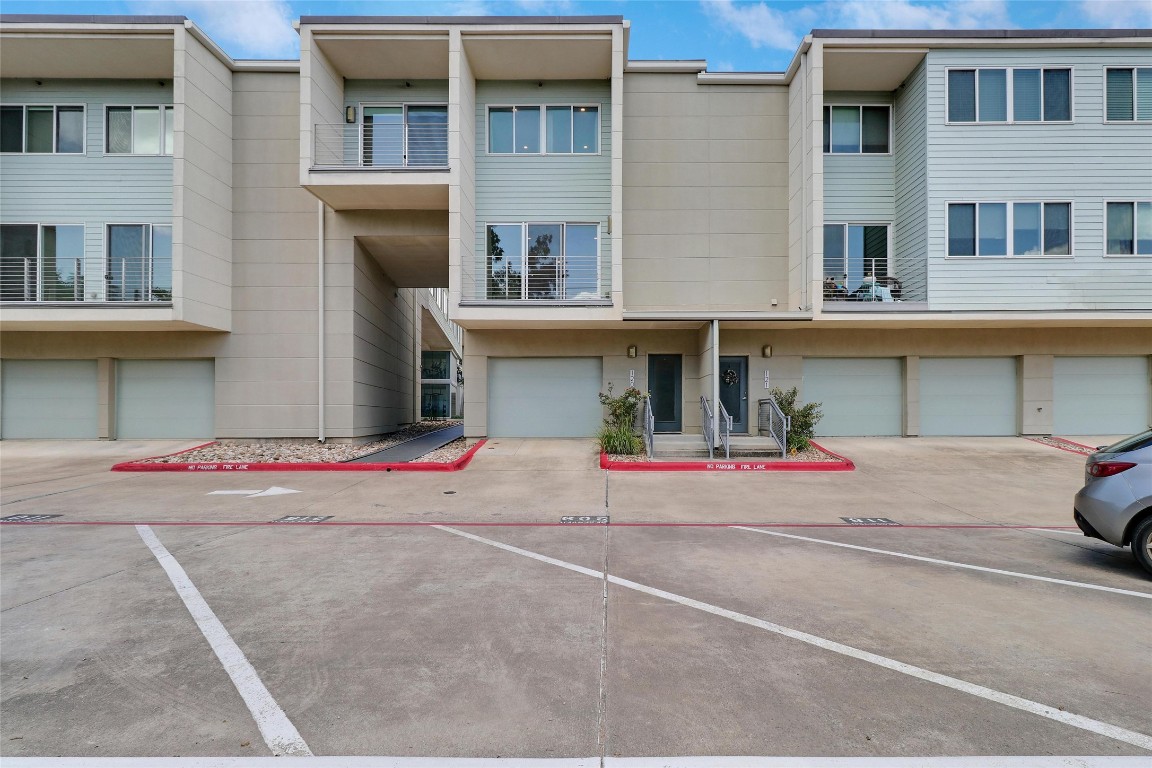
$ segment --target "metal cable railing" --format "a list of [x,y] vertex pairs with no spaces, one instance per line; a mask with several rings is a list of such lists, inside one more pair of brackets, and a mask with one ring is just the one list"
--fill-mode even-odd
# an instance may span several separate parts
[[707,447],[709,458],[714,458],[714,423],[712,411],[707,399],[702,395],[700,399],[701,418],[703,434]]
[[39,262],[36,257],[0,258],[0,302],[45,303],[171,302],[171,257],[137,255],[129,258],[86,257],[82,258],[46,258]]
[[730,439],[733,420],[727,411],[722,401],[718,401],[717,408],[717,414],[719,417],[719,439],[721,444],[724,449],[725,459],[730,459]]
[[477,287],[477,300],[590,301],[602,301],[610,296],[606,281],[602,280],[599,259],[596,254],[578,255],[574,254],[541,256],[530,254],[518,258],[505,256],[488,259],[486,281]]
[[772,398],[758,400],[758,431],[762,436],[765,432],[778,443],[782,455],[787,456],[787,437],[790,426],[790,419],[783,412],[776,401]]
[[447,124],[371,124],[318,124],[314,126],[314,144],[313,165],[317,167],[348,167],[389,169],[408,168],[444,168],[448,166]]

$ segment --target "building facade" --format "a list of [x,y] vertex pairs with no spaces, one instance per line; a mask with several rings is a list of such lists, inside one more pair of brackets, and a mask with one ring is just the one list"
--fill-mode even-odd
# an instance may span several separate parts
[[[701,432],[703,414],[725,408],[736,432],[757,432],[759,403],[770,387],[799,387],[803,400],[823,403],[820,435],[1111,434],[1146,429],[1152,408],[1152,30],[935,32],[815,30],[782,73],[710,73],[705,61],[629,61],[627,22],[619,17],[519,18],[303,17],[300,62],[232,62],[183,19],[115,19],[104,23],[6,17],[0,65],[5,134],[41,143],[0,158],[5,234],[1,330],[5,436],[29,436],[36,397],[85,367],[98,437],[134,435],[178,384],[209,413],[215,437],[369,437],[462,401],[466,436],[591,436],[604,416],[596,393],[634,386],[650,393],[657,432]],[[37,51],[32,41],[46,33],[75,48],[71,69]],[[116,36],[129,57],[98,56],[96,40]],[[30,238],[40,244],[30,284],[26,265]],[[41,138],[32,125],[57,126]]]

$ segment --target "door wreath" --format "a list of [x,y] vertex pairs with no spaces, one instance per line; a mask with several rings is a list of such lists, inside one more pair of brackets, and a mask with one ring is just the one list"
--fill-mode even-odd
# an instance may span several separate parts
[[726,369],[722,375],[722,381],[725,385],[730,386],[735,385],[738,381],[738,373],[733,369]]

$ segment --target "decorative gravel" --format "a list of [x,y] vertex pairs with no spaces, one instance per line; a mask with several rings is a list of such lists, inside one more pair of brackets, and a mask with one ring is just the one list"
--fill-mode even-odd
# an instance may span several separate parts
[[[345,443],[330,443],[322,444],[315,441],[277,441],[250,443],[238,443],[218,442],[204,447],[172,456],[149,459],[150,463],[339,463],[380,451],[417,436],[460,423],[452,420],[428,420],[411,425],[372,443],[351,444]],[[421,458],[420,461],[450,461],[454,459],[435,459]]]
[[1090,455],[1096,451],[1095,448],[1084,446],[1064,439],[1053,437],[1028,437],[1031,441],[1059,448],[1084,455]]
[[[769,462],[793,461],[806,462],[827,462],[834,463],[841,462],[841,459],[829,454],[814,447],[810,447],[806,450],[790,454],[785,458],[768,458]],[[613,462],[648,462],[652,460],[645,454],[637,455],[625,455],[609,454],[608,459]],[[749,457],[733,457],[733,459],[747,460]],[[761,462],[765,459],[756,457],[756,462]],[[699,459],[696,461],[703,461],[706,459]]]
[[445,445],[414,460],[415,462],[438,463],[451,463],[463,457],[466,452],[470,449],[465,438],[460,438]]

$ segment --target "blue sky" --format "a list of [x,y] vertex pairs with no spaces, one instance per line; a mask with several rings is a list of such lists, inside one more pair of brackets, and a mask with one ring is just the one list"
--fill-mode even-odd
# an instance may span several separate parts
[[802,36],[812,28],[1053,28],[1088,27],[1119,28],[1152,27],[1152,0],[760,0],[752,3],[733,0],[619,0],[615,2],[562,0],[246,0],[2,0],[4,13],[173,14],[189,16],[234,58],[297,58],[299,42],[290,22],[302,15],[547,15],[620,14],[632,22],[629,57],[633,59],[707,59],[711,71],[779,71],[786,67]]

